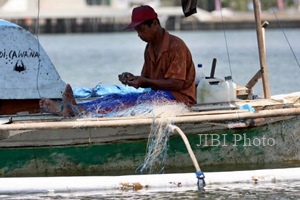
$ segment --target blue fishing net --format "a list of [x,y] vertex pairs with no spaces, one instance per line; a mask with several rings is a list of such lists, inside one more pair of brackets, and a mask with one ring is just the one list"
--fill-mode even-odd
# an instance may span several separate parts
[[80,90],[76,89],[73,89],[75,97],[78,97],[78,93],[82,96],[91,96],[92,92],[93,95],[98,97],[90,101],[86,101],[78,102],[78,105],[82,106],[86,110],[89,115],[97,117],[117,117],[128,116],[143,115],[151,112],[153,105],[158,103],[169,102],[175,101],[175,99],[170,91],[161,90],[137,89],[130,87],[126,86],[120,87],[115,86],[111,87],[100,86],[97,91],[95,89],[89,90],[82,88]]

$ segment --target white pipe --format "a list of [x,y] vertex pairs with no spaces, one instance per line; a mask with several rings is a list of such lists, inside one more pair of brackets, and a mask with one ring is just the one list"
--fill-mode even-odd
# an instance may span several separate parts
[[[183,173],[181,174],[138,175],[116,176],[95,176],[61,177],[37,177],[15,178],[0,178],[0,194],[13,194],[20,193],[24,194],[33,193],[69,193],[89,191],[95,191],[99,192],[103,191],[129,189],[136,190],[149,190],[153,189],[166,190],[170,189],[175,190],[193,189],[197,190],[197,179],[195,173]],[[284,169],[271,169],[247,171],[215,172],[206,172],[205,175],[206,185],[245,183],[252,184],[281,182],[288,181],[300,180],[300,168],[286,168]]]
[[175,129],[179,134],[183,140],[190,156],[194,165],[196,169],[196,171],[201,171],[200,167],[194,154],[194,152],[193,152],[189,142],[186,136],[182,130],[178,127],[174,125],[169,125],[169,127],[173,133]]

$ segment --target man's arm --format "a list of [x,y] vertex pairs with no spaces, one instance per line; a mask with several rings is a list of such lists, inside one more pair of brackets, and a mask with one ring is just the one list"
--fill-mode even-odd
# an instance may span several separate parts
[[170,79],[172,78],[166,79],[154,79],[156,80],[151,79],[141,76],[134,76],[134,78],[128,81],[127,84],[136,88],[142,87],[145,88],[149,87],[155,90],[163,90],[178,91],[182,90],[183,84],[184,86],[184,82],[183,80],[175,79]]

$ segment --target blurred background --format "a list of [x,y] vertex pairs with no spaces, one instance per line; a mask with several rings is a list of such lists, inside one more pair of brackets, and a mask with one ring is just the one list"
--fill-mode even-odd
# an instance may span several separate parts
[[[169,30],[193,30],[216,29],[222,29],[224,22],[227,29],[246,29],[254,27],[253,18],[254,20],[253,11],[252,0],[198,0],[198,13],[186,18],[182,15],[181,0],[0,0],[0,18],[17,23],[27,29],[34,33],[36,30],[36,20],[39,19],[39,33],[74,33],[105,32],[122,31],[124,27],[130,20],[130,16],[132,7],[143,4],[151,5],[158,12],[162,25]],[[271,22],[277,19],[272,12],[276,12],[281,21],[283,27],[290,28],[295,28],[300,26],[300,0],[265,0],[261,2],[262,19]],[[270,28],[274,28],[273,23],[270,23]]]
[[[198,0],[197,13],[184,18],[180,0],[0,0],[0,18],[16,23],[20,25],[38,37],[39,41],[48,54],[62,79],[73,86],[82,87],[93,87],[99,84],[120,84],[117,75],[125,71],[139,74],[143,64],[143,54],[146,43],[140,40],[134,31],[123,31],[130,21],[132,8],[138,5],[145,4],[151,5],[157,12],[162,26],[185,41],[191,51],[195,65],[202,64],[204,73],[209,76],[213,58],[218,58],[216,76],[220,78],[231,75],[236,83],[244,86],[260,68],[252,0]],[[300,42],[299,38],[300,18],[299,0],[262,0],[261,5],[261,20],[270,22],[266,32],[268,72],[270,79],[271,94],[279,94],[298,91],[300,83],[299,74],[300,67],[294,57],[300,58]],[[261,83],[260,80],[255,88],[255,92],[261,95]]]

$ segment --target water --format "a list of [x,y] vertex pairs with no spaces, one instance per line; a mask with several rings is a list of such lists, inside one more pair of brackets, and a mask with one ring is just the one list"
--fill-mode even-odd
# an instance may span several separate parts
[[[40,35],[40,41],[46,51],[49,55],[61,76],[63,80],[73,86],[83,87],[93,87],[99,83],[106,84],[121,84],[118,80],[117,75],[125,71],[131,72],[139,75],[143,64],[143,58],[145,43],[139,39],[135,32],[126,32],[119,33],[87,34]],[[254,30],[229,30],[225,32],[226,42],[223,31],[193,31],[171,32],[182,38],[189,47],[192,53],[195,64],[202,63],[206,76],[210,76],[211,65],[213,58],[217,58],[216,76],[222,78],[232,74],[234,82],[240,85],[245,85],[260,68],[256,38],[256,34]],[[271,92],[272,95],[299,91],[300,80],[298,77],[300,74],[300,67],[297,63],[281,30],[272,30],[266,31],[267,55],[267,62]],[[284,31],[300,63],[300,41],[299,39],[300,29],[288,29]],[[261,82],[260,80],[254,89],[260,96],[261,92]]]
[[[117,75],[125,71],[139,74],[143,64],[144,42],[140,40],[134,32],[88,34],[40,35],[39,39],[42,45],[52,60],[63,80],[73,86],[82,87],[93,87],[99,83],[106,84],[119,84]],[[259,69],[259,63],[255,31],[246,30],[238,31],[232,30],[225,32],[226,42],[223,31],[197,31],[171,32],[182,38],[190,48],[192,53],[195,64],[202,63],[205,74],[209,77],[212,58],[218,58],[216,76],[222,78],[231,74],[235,82],[240,85],[245,85]],[[286,182],[258,184],[244,184],[208,185],[204,190],[198,191],[196,187],[182,190],[167,190],[155,191],[151,190],[135,191],[118,191],[71,193],[63,194],[28,194],[0,195],[1,199],[299,199],[300,181]],[[300,69],[281,30],[267,30],[266,36],[267,48],[267,61],[271,91],[271,95],[299,91],[300,79]],[[300,60],[300,42],[299,37],[300,29],[284,30],[296,56]],[[254,90],[260,95],[262,84],[258,84]]]

